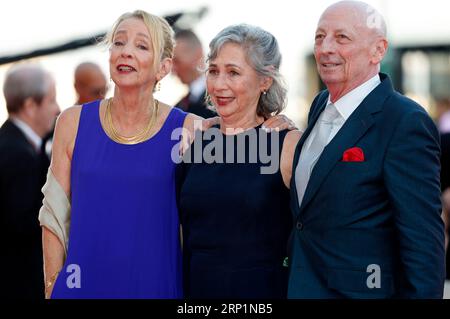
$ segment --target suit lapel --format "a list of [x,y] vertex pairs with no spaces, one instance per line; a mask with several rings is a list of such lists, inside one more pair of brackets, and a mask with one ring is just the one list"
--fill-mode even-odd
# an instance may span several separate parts
[[[333,168],[342,158],[344,151],[354,146],[366,133],[374,123],[373,114],[380,112],[386,99],[393,91],[392,84],[385,74],[380,74],[382,83],[368,95],[348,119],[340,130],[330,143],[326,146],[312,172],[300,207],[299,212],[303,210],[313,198],[319,189],[325,179]],[[324,106],[322,106],[320,114],[323,110]],[[315,120],[319,117],[317,114]]]
[[21,130],[21,129],[14,124],[14,122],[9,119],[7,119],[3,125],[2,128],[3,132],[4,130],[5,138],[7,135],[8,139],[14,140],[16,144],[20,144],[25,148],[32,154],[35,155],[37,154],[35,149],[31,142],[30,142],[26,136]]
[[360,108],[356,111],[361,114],[355,114],[352,120],[350,117],[330,143],[326,146],[312,172],[307,186],[300,210],[301,211],[309,202],[312,199],[327,176],[332,169],[342,158],[344,151],[354,146],[357,142],[367,131],[373,124],[373,120],[371,114],[366,112],[364,108]]
[[297,215],[299,206],[297,189],[295,181],[295,174],[299,159],[301,151],[306,140],[310,134],[312,130],[320,115],[325,108],[327,104],[328,98],[328,94],[326,90],[321,97],[320,95],[317,106],[314,110],[314,114],[312,116],[311,120],[308,124],[308,126],[298,143],[294,154],[294,158],[292,170],[292,176],[290,184],[291,190],[292,201],[294,202],[293,209],[294,214]]

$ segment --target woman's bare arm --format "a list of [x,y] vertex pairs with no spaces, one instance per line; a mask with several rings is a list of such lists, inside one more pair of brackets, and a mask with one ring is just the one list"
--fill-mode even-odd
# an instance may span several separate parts
[[292,177],[293,163],[295,151],[297,145],[302,135],[301,131],[295,130],[291,130],[286,136],[283,145],[280,162],[280,168],[284,183],[287,188],[290,188],[290,182]]
[[[80,115],[81,107],[75,106],[64,111],[58,118],[55,130],[53,142],[52,156],[50,168],[54,176],[63,189],[68,198],[70,198],[70,175],[72,154]],[[65,253],[63,245],[55,234],[44,225],[42,234],[45,283],[45,292],[46,298],[50,298],[54,283],[58,274],[63,266]]]

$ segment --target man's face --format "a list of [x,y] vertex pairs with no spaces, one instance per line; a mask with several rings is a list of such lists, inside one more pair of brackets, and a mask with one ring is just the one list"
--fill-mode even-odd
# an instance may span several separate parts
[[56,91],[55,84],[53,80],[51,80],[50,88],[47,93],[44,97],[40,105],[37,106],[35,114],[35,122],[38,134],[43,137],[49,133],[53,128],[54,123],[56,118],[60,111],[59,105],[56,100]]
[[378,69],[378,62],[374,57],[374,49],[376,46],[376,38],[372,30],[368,28],[367,23],[356,10],[350,10],[344,7],[329,8],[322,16],[318,24],[315,37],[314,53],[317,65],[318,71],[323,82],[328,86],[332,85],[340,87],[340,91],[349,91],[358,86],[366,81],[368,76]]
[[81,104],[104,98],[107,92],[108,87],[104,76],[100,70],[91,69],[91,70],[86,71],[81,75],[79,80],[76,85],[76,89],[79,96],[79,103]]
[[198,72],[199,65],[201,61],[202,56],[202,52],[201,48],[195,46],[187,40],[183,39],[178,39],[176,45],[174,52],[173,65],[173,71],[179,78],[181,82],[188,85],[195,80],[198,76]]

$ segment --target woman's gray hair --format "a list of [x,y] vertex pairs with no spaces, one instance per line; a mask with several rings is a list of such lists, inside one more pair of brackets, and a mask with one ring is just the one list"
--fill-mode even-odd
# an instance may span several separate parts
[[279,71],[282,58],[276,38],[270,33],[259,27],[245,24],[231,25],[219,32],[209,45],[210,51],[207,58],[207,63],[215,59],[224,45],[228,43],[232,43],[240,45],[243,49],[250,64],[260,76],[273,78],[273,83],[265,94],[261,94],[257,108],[257,114],[266,118],[270,117],[271,115],[278,114],[285,108],[286,104],[287,89],[283,78]]

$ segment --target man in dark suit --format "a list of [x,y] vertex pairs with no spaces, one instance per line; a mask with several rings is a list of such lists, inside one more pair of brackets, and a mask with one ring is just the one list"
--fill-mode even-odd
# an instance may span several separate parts
[[379,73],[381,61],[387,51],[386,28],[382,15],[363,2],[343,1],[330,6],[320,18],[316,32],[314,53],[319,73],[327,88],[316,97],[309,112],[308,126],[297,147],[293,166],[295,175],[291,187],[291,196],[295,225],[290,244],[290,261],[289,298],[442,298],[444,282],[444,230],[441,214],[439,171],[439,136],[435,125],[422,107],[395,91],[387,75]]
[[211,118],[217,116],[216,112],[207,107],[205,102],[206,86],[206,80],[202,68],[204,67],[203,60],[204,60],[203,49],[200,41],[196,34],[190,30],[180,30],[175,35],[176,44],[174,53],[173,66],[173,70],[183,84],[189,86],[189,92],[183,99],[176,104],[176,106],[187,112],[195,114],[204,118]]
[[0,272],[3,278],[0,299],[44,299],[43,263],[41,230],[38,219],[39,210],[42,204],[42,198],[41,189],[44,183],[48,165],[48,160],[42,146],[42,139],[51,129],[59,108],[56,99],[55,83],[48,73],[38,67],[30,65],[22,65],[9,71],[6,77],[3,89],[9,116],[0,129],[0,224],[1,228],[0,243]]

